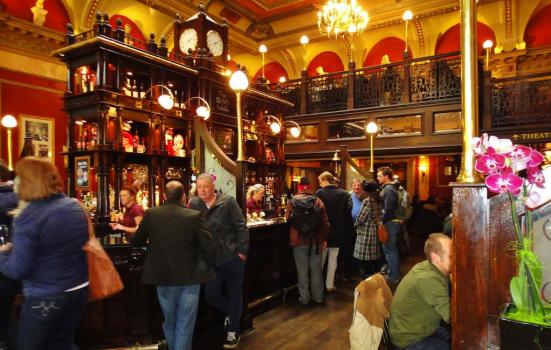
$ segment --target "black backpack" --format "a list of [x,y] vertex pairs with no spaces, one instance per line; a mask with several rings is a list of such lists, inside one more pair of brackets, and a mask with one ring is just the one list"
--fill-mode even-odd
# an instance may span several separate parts
[[291,205],[291,213],[289,217],[292,227],[298,231],[300,235],[311,239],[316,235],[321,219],[320,207],[316,206],[317,197],[312,195],[300,198],[293,197],[290,201]]

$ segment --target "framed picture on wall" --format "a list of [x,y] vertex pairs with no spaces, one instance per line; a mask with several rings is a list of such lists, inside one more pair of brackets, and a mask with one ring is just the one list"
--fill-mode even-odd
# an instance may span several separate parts
[[55,142],[54,141],[54,132],[55,122],[53,118],[39,117],[21,114],[19,119],[20,123],[20,129],[19,146],[21,151],[23,147],[26,137],[30,137],[32,140],[32,155],[41,158],[47,158],[53,160]]
[[75,190],[90,190],[90,156],[80,156],[79,157],[75,157],[74,161],[75,175]]
[[214,138],[216,143],[223,151],[225,153],[229,155],[234,155],[234,138],[235,134],[233,130],[229,128],[214,128]]

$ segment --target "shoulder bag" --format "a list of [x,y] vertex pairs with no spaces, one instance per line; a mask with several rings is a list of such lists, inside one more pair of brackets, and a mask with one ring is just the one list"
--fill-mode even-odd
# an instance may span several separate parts
[[116,294],[123,290],[124,286],[120,277],[110,258],[105,251],[98,239],[96,238],[93,225],[89,216],[85,209],[83,208],[85,214],[87,218],[88,223],[89,239],[83,248],[87,255],[89,282],[89,294],[88,301],[94,301],[104,299]]

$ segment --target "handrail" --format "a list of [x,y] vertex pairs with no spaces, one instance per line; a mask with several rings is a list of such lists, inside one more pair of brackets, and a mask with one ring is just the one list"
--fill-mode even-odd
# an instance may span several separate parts
[[204,141],[207,148],[213,153],[217,160],[219,160],[223,168],[224,168],[233,175],[237,175],[237,166],[236,162],[229,158],[215,141],[210,133],[206,124],[205,120],[201,118],[194,118],[194,131],[197,137]]

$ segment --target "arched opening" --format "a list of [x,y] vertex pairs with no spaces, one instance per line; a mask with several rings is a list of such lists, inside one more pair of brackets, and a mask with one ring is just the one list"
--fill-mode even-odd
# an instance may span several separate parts
[[[265,78],[271,83],[275,83],[279,82],[280,78],[284,77],[287,81],[289,78],[288,74],[283,66],[278,62],[270,62],[265,64],[264,68],[265,74]],[[255,82],[262,75],[262,66],[256,73],[254,77]]]
[[532,48],[542,46],[551,45],[551,26],[549,26],[549,21],[551,21],[551,5],[547,5],[533,16],[528,23],[524,33],[524,40],[528,48]]
[[[437,43],[435,51],[435,55],[443,54],[452,52],[456,52],[461,50],[460,43],[460,24],[457,24],[447,30],[440,38]],[[495,34],[491,28],[485,24],[477,21],[477,41],[478,55],[480,55],[484,52],[482,46],[483,42],[489,39],[493,42],[494,46],[496,45],[496,39]]]
[[[70,18],[66,9],[60,0],[53,0],[49,1],[45,1],[43,7],[47,12],[45,21],[43,26],[57,31],[64,32],[66,31],[66,24],[70,22]],[[15,17],[28,21],[33,22],[33,14],[30,9],[35,7],[36,1],[34,0],[4,0],[2,3],[3,11]]]
[[319,54],[312,59],[307,68],[307,72],[308,76],[315,76],[320,74],[320,72],[327,73],[344,71],[344,65],[342,61],[338,55],[334,52],[330,51],[326,51]]
[[[405,41],[399,38],[395,37],[388,37],[381,40],[372,47],[366,56],[363,63],[363,67],[379,65],[383,63],[382,61],[384,56],[388,54],[389,62],[384,63],[404,61],[403,55],[405,46]],[[413,58],[411,51],[408,45],[409,58]]]

